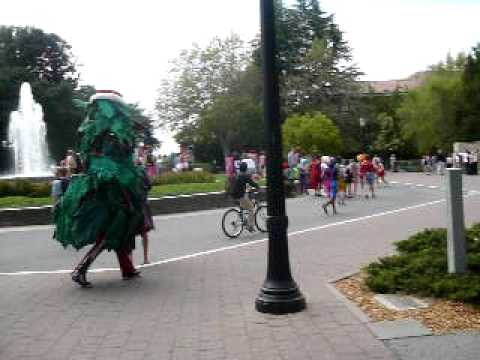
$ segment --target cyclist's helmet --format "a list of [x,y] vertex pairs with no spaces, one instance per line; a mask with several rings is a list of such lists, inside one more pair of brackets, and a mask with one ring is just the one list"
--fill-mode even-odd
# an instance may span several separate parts
[[243,162],[241,162],[239,166],[240,173],[241,172],[246,172],[248,167],[247,163]]

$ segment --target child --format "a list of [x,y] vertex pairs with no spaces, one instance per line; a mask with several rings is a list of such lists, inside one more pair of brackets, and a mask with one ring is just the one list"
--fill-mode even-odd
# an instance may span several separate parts
[[352,167],[353,167],[353,161],[350,161],[345,170],[345,174],[346,192],[346,196],[350,198],[353,197],[352,186],[354,179]]
[[380,182],[381,181],[384,185],[388,185],[388,183],[385,179],[385,168],[383,163],[381,162],[379,162],[377,166],[377,176]]
[[326,203],[322,206],[325,213],[328,215],[327,207],[330,205],[332,206],[334,216],[337,213],[336,208],[336,199],[338,188],[338,171],[333,158],[329,164],[327,170],[326,168],[324,177],[327,185],[326,187],[327,195],[329,199]]
[[346,169],[344,165],[339,166],[338,181],[338,190],[339,204],[341,205],[345,205],[345,201],[347,188],[346,175],[347,177],[346,170]]
[[[361,169],[363,169],[364,177],[368,186],[368,190],[371,194],[371,198],[375,198],[374,188],[375,178],[375,172],[376,174],[375,168],[368,155],[366,155],[364,160],[363,160],[361,165]],[[368,199],[369,196],[368,191],[365,195],[365,199],[366,197]]]

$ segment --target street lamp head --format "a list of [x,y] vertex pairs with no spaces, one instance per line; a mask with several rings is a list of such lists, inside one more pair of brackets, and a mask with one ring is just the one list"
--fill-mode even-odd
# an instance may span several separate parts
[[364,118],[360,117],[359,119],[359,123],[360,127],[364,127],[366,124],[366,120]]

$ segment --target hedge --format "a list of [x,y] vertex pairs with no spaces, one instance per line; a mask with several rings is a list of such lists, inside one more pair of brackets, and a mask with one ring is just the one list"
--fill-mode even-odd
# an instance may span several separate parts
[[408,239],[396,243],[397,254],[381,258],[365,267],[366,275],[365,284],[372,290],[379,293],[389,293],[402,292],[462,301],[480,304],[480,224],[477,224],[466,230],[466,238],[468,249],[468,272],[464,274],[449,274],[447,258],[447,233],[445,229],[428,229],[414,235]]

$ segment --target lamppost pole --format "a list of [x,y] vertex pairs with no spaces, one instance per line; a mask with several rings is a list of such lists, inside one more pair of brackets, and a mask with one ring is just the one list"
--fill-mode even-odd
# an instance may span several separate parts
[[285,209],[285,196],[282,171],[282,140],[280,112],[278,76],[276,66],[274,8],[273,0],[261,0],[262,53],[264,92],[264,117],[266,126],[267,148],[267,186],[268,226],[269,234],[267,271],[266,278],[255,301],[257,311],[266,313],[279,314],[291,313],[303,310],[306,306],[305,299],[301,293],[291,275],[289,258],[287,232],[288,222]]
[[364,118],[360,117],[359,119],[359,123],[361,131],[361,149],[362,153],[365,153],[366,151],[365,131],[366,120]]

